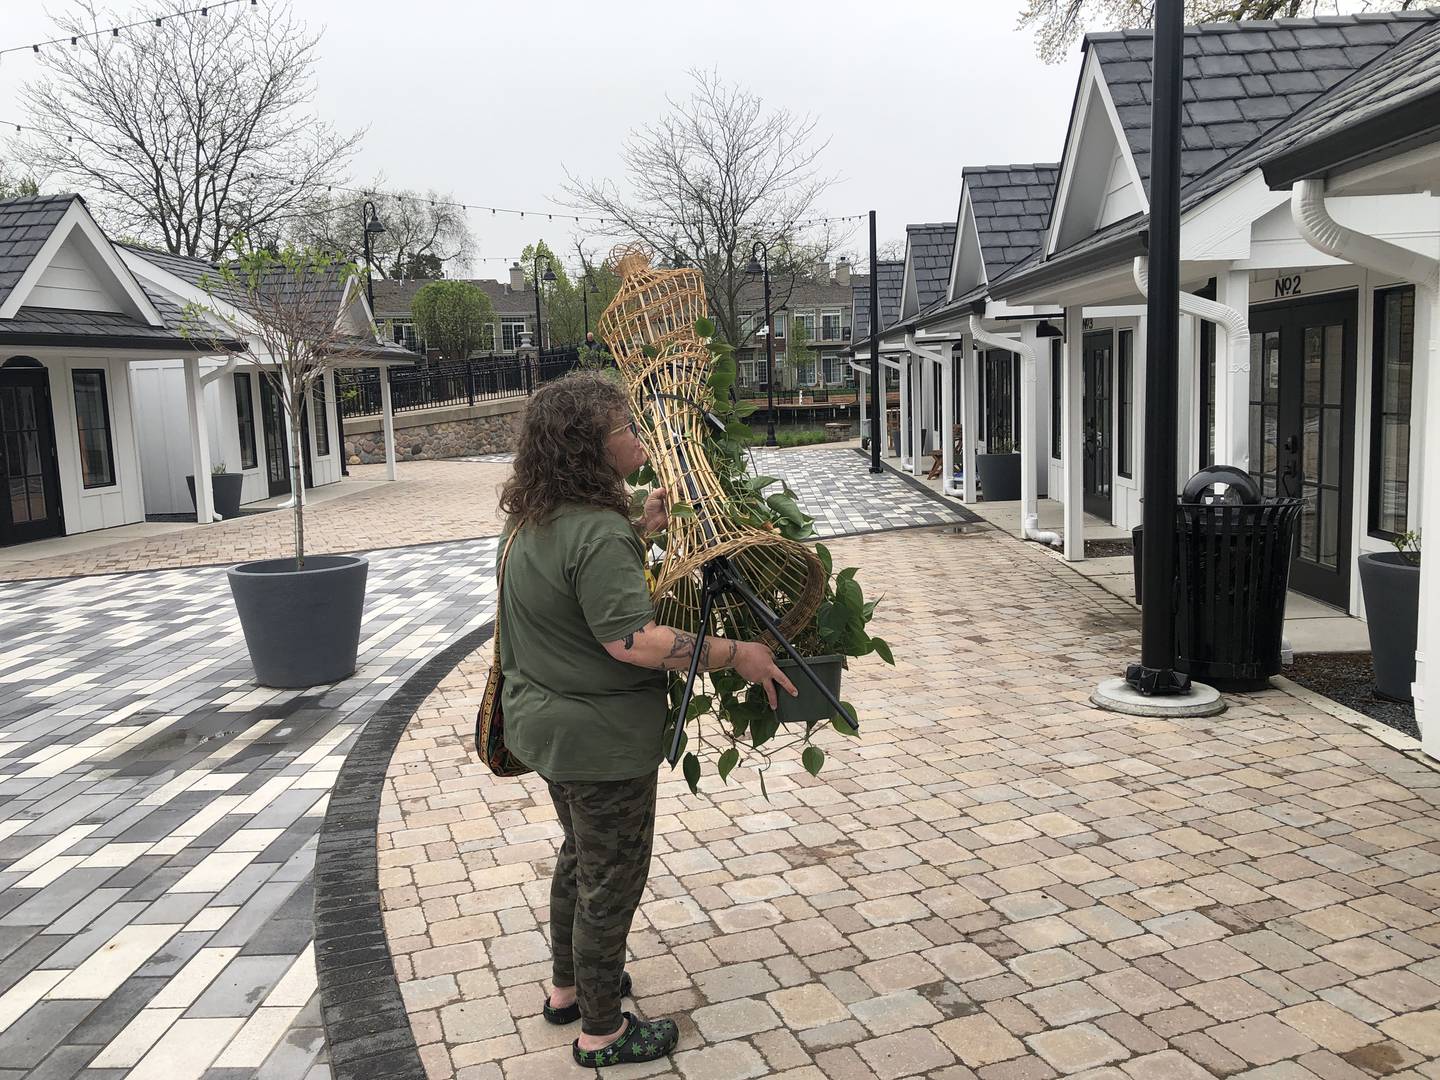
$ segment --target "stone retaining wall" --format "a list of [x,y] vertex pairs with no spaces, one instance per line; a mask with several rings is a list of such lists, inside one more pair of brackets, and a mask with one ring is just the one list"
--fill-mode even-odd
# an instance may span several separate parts
[[[490,453],[513,452],[527,399],[518,397],[477,403],[473,406],[444,407],[400,414],[394,417],[397,459],[443,459]],[[344,424],[345,453],[349,464],[379,463],[386,459],[381,417],[348,418]]]

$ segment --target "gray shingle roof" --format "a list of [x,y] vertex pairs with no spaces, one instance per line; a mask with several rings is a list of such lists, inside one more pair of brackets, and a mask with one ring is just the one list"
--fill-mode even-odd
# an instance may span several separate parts
[[[373,283],[375,316],[378,320],[410,317],[412,302],[416,293],[431,281],[427,280],[394,281],[377,279]],[[476,286],[486,293],[498,315],[533,316],[535,308],[535,293],[529,287],[519,292],[512,291],[506,283],[491,279],[468,279],[467,283]]]
[[988,280],[998,278],[1041,246],[1049,219],[1058,172],[1058,164],[1040,164],[967,167],[961,173],[969,195]]
[[[882,329],[895,321],[899,316],[901,294],[904,278],[904,261],[897,260],[878,262],[878,289],[880,309],[880,325]],[[870,335],[870,298],[869,275],[852,277],[853,330],[852,340],[858,343]]]
[[[1270,162],[1284,154],[1301,153],[1346,132],[1374,131],[1379,116],[1418,104],[1424,107],[1422,99],[1440,89],[1440,20],[1414,32],[1388,53],[1336,87],[1299,114],[1279,125],[1265,141],[1263,157],[1268,179]],[[1440,113],[1428,116],[1432,123],[1440,126]]]
[[[1181,170],[1183,186],[1206,173],[1359,68],[1371,62],[1434,15],[1425,11],[1204,24],[1185,29]],[[1148,28],[1086,35],[1085,44],[1100,64],[1143,184],[1148,194],[1150,171],[1150,97],[1154,35]]]
[[913,265],[918,304],[920,309],[926,309],[945,296],[951,265],[955,232],[955,222],[907,224],[908,257]]
[[53,196],[36,196],[0,201],[0,304],[5,301],[70,205],[79,196],[66,194]]

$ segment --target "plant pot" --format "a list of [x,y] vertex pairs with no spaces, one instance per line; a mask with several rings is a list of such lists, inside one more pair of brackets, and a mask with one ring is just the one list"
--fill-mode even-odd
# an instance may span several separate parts
[[[828,721],[834,712],[833,707],[793,660],[786,658],[777,660],[777,667],[784,671],[799,693],[793,698],[783,692],[778,695],[777,720],[782,723],[810,723]],[[805,658],[807,665],[838,698],[840,694],[842,671],[848,666],[846,657],[839,654]]]
[[1014,453],[1004,454],[978,454],[976,458],[978,479],[984,501],[1018,501],[1021,497],[1021,455]]
[[365,558],[343,555],[307,556],[302,570],[296,570],[294,558],[259,561],[232,567],[227,574],[258,684],[277,688],[302,688],[340,681],[355,672],[369,562]]
[[1374,670],[1376,692],[1383,696],[1402,701],[1412,701],[1411,685],[1415,677],[1415,657],[1417,638],[1420,567],[1409,563],[1397,552],[1360,554],[1358,561]]
[[[228,520],[239,516],[239,512],[244,476],[240,473],[225,473],[211,475],[212,503],[214,512],[224,519]],[[193,475],[186,475],[186,481],[192,504],[192,508],[196,508],[194,479]]]

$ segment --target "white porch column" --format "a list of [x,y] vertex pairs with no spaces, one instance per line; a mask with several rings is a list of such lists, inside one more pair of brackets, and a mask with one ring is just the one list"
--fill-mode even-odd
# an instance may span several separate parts
[[976,460],[976,448],[979,435],[978,382],[978,358],[972,336],[967,333],[962,337],[962,426],[963,432],[962,453],[963,489],[965,502],[972,503],[978,500],[978,478]]
[[197,523],[211,523],[215,518],[210,480],[211,465],[207,418],[204,401],[204,390],[200,370],[200,357],[186,356],[183,362],[189,425]]
[[943,342],[941,348],[944,358],[941,368],[941,429],[937,434],[942,454],[941,491],[948,494],[957,494],[954,484],[954,443],[955,413],[954,367],[953,342]]
[[1250,276],[1248,271],[1231,270],[1217,274],[1217,302],[1231,308],[1247,320],[1245,331],[1236,330],[1226,333],[1226,346],[1223,359],[1217,346],[1215,359],[1215,455],[1217,464],[1229,464],[1244,470],[1249,470],[1249,403],[1250,343],[1248,321]]
[[[1419,523],[1423,537],[1440,537],[1440,439],[1435,426],[1440,417],[1440,330],[1440,290],[1416,286],[1414,370],[1424,373],[1424,400],[1420,411],[1412,407],[1412,418],[1418,416],[1420,424],[1412,420],[1412,430],[1423,431],[1422,472],[1410,490],[1420,494]],[[1423,751],[1433,759],[1440,759],[1440,580],[1440,556],[1434,553],[1421,561],[1419,593],[1419,617],[1415,680],[1412,690]],[[1371,619],[1379,613],[1369,613]]]
[[901,468],[908,471],[911,465],[905,459],[910,450],[910,432],[912,424],[910,415],[911,395],[911,372],[910,357],[908,353],[901,353],[898,370],[900,391],[899,412],[899,438],[898,455]]
[[924,433],[928,425],[927,369],[930,365],[929,361],[919,353],[908,352],[912,383],[912,403],[913,415],[911,423],[910,470],[912,475],[922,475],[922,468],[921,464],[924,453]]
[[391,393],[388,368],[381,368],[380,377],[382,412],[382,427],[385,444],[387,479],[393,481],[397,479],[396,452]]
[[1020,327],[1020,342],[1031,350],[1028,358],[1023,350],[1019,355],[1021,371],[1019,391],[1021,398],[1020,444],[1022,479],[1020,522],[1022,535],[1027,521],[1033,516],[1038,520],[1038,505],[1041,471],[1047,467],[1048,449],[1041,441],[1039,419],[1042,404],[1039,394],[1039,366],[1043,359],[1048,366],[1048,344],[1043,348],[1037,333],[1038,325],[1032,321],[1025,321]]
[[869,431],[868,427],[867,398],[867,374],[855,368],[852,363],[851,369],[856,378],[860,431],[862,437],[867,436]]
[[1067,561],[1080,561],[1084,559],[1083,473],[1081,456],[1082,424],[1082,402],[1083,308],[1078,305],[1065,308],[1062,377],[1062,407],[1061,420],[1064,521],[1063,530],[1064,556]]

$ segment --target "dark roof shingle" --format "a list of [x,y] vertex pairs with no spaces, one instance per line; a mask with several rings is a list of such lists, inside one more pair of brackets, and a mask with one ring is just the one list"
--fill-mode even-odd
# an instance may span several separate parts
[[[878,296],[880,308],[880,325],[882,329],[899,318],[901,293],[904,279],[904,262],[899,260],[878,262]],[[852,340],[858,343],[870,335],[870,288],[868,275],[857,276],[852,278],[853,328]]]
[[945,295],[951,267],[955,230],[954,222],[907,224],[907,255],[913,267],[918,305],[921,310],[928,308]]
[[1059,165],[1052,163],[967,167],[961,173],[969,195],[988,280],[997,279],[1041,245],[1048,225]]
[[34,196],[0,201],[0,304],[4,303],[71,204],[78,196],[71,194],[50,196]]

